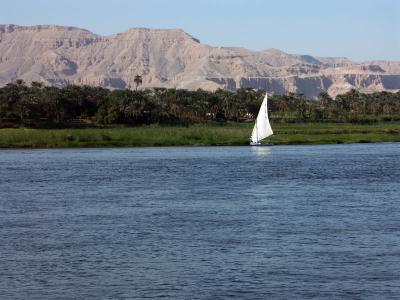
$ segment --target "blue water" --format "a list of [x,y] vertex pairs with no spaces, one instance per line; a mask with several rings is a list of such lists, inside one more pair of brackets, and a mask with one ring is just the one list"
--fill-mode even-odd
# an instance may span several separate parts
[[278,146],[267,148],[237,147],[102,149],[18,150],[0,150],[0,299],[139,299],[150,298],[189,299],[400,299],[400,144],[360,144],[356,145],[310,146]]

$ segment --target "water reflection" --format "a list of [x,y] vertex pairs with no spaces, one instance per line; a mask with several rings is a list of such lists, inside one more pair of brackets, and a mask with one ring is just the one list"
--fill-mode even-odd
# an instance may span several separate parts
[[251,151],[258,156],[267,156],[271,154],[271,146],[253,146],[252,148],[251,146]]

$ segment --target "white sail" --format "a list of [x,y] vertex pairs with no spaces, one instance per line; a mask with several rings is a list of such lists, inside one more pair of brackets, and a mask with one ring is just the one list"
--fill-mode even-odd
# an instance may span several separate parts
[[260,143],[261,140],[266,138],[267,137],[272,135],[273,133],[269,120],[268,115],[268,111],[267,104],[268,96],[267,93],[263,101],[254,126],[251,137],[251,142],[252,144],[256,144]]

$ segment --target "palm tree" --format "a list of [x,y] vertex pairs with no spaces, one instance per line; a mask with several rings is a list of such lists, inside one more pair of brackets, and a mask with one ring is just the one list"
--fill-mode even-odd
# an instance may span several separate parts
[[332,111],[333,105],[333,100],[330,96],[326,91],[322,91],[318,97],[318,98],[322,112],[322,118],[325,119],[330,117]]
[[136,92],[137,90],[139,85],[141,85],[143,81],[142,78],[142,76],[138,75],[137,74],[134,78],[134,82],[136,86]]
[[284,116],[286,111],[287,111],[288,107],[287,101],[282,97],[278,97],[276,103],[277,110],[278,110],[282,118]]

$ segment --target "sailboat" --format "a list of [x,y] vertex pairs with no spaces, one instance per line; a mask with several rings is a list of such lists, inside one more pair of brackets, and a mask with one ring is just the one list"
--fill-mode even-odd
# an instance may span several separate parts
[[253,146],[257,146],[261,145],[261,140],[262,140],[274,134],[270,124],[268,116],[267,102],[268,100],[268,94],[266,94],[264,99],[262,103],[256,120],[255,125],[252,132],[250,140],[250,145]]

